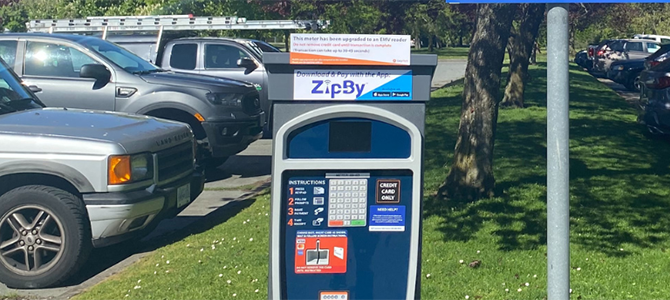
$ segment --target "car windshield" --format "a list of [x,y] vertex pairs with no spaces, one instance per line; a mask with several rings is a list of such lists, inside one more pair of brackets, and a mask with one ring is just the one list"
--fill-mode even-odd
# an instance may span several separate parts
[[97,38],[92,38],[81,41],[83,46],[100,54],[118,66],[131,73],[138,74],[158,72],[162,71],[160,68],[129,51],[113,43]]
[[20,80],[2,59],[0,59],[0,115],[13,112],[18,111],[42,107],[40,102],[30,93],[24,85],[22,85]]
[[282,52],[278,49],[268,44],[258,41],[250,41],[246,40],[248,41],[241,41],[241,44],[246,45],[244,46],[260,59],[262,59],[264,51],[265,52]]

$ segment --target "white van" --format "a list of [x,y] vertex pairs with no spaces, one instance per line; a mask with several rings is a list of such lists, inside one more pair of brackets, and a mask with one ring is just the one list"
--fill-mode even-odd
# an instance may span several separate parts
[[637,34],[632,38],[637,39],[643,39],[654,40],[659,43],[662,44],[670,44],[670,36],[657,35],[645,34]]

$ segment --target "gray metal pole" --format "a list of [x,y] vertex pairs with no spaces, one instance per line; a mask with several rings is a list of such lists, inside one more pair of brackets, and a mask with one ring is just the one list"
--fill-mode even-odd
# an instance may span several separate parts
[[548,296],[548,300],[569,300],[570,291],[569,210],[569,70],[568,4],[548,4],[547,23],[547,216]]

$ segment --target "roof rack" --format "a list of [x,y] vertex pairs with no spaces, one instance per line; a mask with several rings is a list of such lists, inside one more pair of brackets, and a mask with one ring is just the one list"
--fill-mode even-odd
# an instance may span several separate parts
[[244,18],[233,16],[223,16],[219,17],[209,16],[177,15],[157,15],[153,16],[97,16],[78,19],[49,19],[33,20],[25,24],[29,32],[59,33],[82,33],[103,32],[103,38],[110,31],[128,32],[133,31],[158,31],[161,35],[163,31],[231,30],[259,30],[288,29],[317,30],[325,28],[330,25],[330,21],[318,20],[248,20]]

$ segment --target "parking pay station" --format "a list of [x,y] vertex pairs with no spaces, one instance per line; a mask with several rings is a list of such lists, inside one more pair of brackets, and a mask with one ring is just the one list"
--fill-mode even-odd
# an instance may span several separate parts
[[437,55],[411,55],[408,36],[301,34],[292,36],[292,53],[264,53],[263,59],[269,75],[268,95],[273,104],[273,124],[272,201],[269,294],[269,299],[354,299],[418,299],[420,295],[420,281],[422,171],[425,113],[425,102],[429,100],[432,76],[437,64]]

